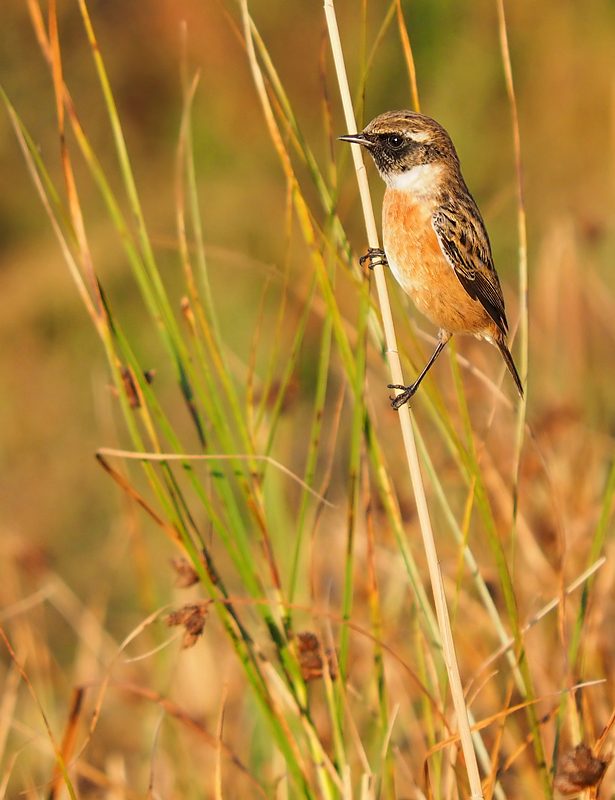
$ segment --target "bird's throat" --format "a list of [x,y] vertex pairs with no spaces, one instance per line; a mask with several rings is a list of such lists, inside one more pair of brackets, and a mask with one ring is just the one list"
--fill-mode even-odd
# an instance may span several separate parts
[[383,177],[388,187],[400,191],[410,193],[416,197],[423,197],[435,194],[439,189],[441,185],[441,172],[442,168],[439,164],[430,163],[416,165],[404,170],[392,171]]

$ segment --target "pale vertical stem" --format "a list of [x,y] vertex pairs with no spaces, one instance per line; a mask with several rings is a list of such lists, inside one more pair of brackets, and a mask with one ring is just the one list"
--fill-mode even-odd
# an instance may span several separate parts
[[[472,798],[483,798],[480,778],[455,651],[444,589],[411,421],[409,408],[407,404],[399,408],[399,418],[418,515],[426,553],[446,666],[458,723],[459,733],[466,764]],[[324,7],[346,122],[347,134],[356,134],[356,124],[345,67],[333,0],[325,0]],[[374,273],[383,322],[387,353],[393,384],[404,384],[383,266],[377,262],[374,267]],[[379,241],[366,173],[360,146],[353,143],[352,149],[366,227],[369,248],[379,248]]]
[[[512,532],[514,534],[517,516],[519,473],[521,454],[524,439],[527,402],[527,386],[529,355],[528,271],[527,246],[527,234],[518,114],[508,39],[504,4],[504,0],[496,0],[498,13],[500,41],[506,85],[511,110],[516,172],[518,204],[519,266],[519,295],[520,317],[519,327],[521,340],[520,376],[526,392],[521,403],[517,422],[514,471]],[[550,777],[546,764],[538,722],[534,714],[534,725],[535,731],[534,748],[540,769],[540,775],[546,798],[553,797],[553,792]],[[564,568],[560,572],[560,605],[558,610],[562,642],[566,650],[566,638],[564,625],[565,609]],[[571,692],[566,699],[570,709],[572,720],[576,718],[576,706]],[[565,539],[562,535],[560,542],[562,563],[565,555]],[[573,681],[568,669],[569,681]]]
[[529,342],[528,279],[527,242],[527,231],[525,210],[518,115],[508,40],[504,4],[504,0],[496,0],[498,12],[500,42],[506,86],[511,109],[513,140],[515,159],[518,205],[519,267],[519,307],[520,357],[520,376],[525,392],[520,406],[516,434],[514,476],[513,527],[516,523],[518,480],[519,467],[524,437],[528,390]]
[[399,32],[409,75],[411,92],[412,95],[413,107],[416,112],[420,112],[420,105],[419,101],[416,71],[412,50],[403,15],[401,4],[401,0],[397,0],[396,4]]
[[[527,230],[523,187],[520,136],[516,98],[514,87],[503,0],[497,0],[501,49],[507,90],[511,109],[513,140],[515,159],[518,201],[519,268],[519,288],[520,318],[519,329],[521,341],[520,366],[520,376],[527,394],[527,387],[529,352],[528,293]],[[525,404],[523,404],[523,412],[520,416],[522,422],[520,430],[524,430]]]

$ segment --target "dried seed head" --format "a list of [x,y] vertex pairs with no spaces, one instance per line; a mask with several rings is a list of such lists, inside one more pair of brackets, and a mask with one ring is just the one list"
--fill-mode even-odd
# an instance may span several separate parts
[[[307,682],[323,676],[323,667],[322,652],[318,638],[313,632],[302,632],[297,635],[297,647],[303,680]],[[337,678],[336,660],[330,650],[326,650],[325,654],[327,658],[329,673],[333,681]]]
[[171,564],[176,573],[176,580],[175,585],[179,588],[186,588],[193,585],[198,582],[199,579],[197,573],[192,564],[189,560],[181,556],[176,556],[171,559]]
[[557,773],[554,782],[554,788],[566,796],[576,794],[588,788],[597,786],[602,779],[606,769],[613,756],[603,757],[594,756],[591,749],[585,744],[581,743],[572,750],[564,754],[560,760]]
[[182,643],[182,648],[186,649],[194,645],[203,632],[208,613],[208,609],[211,601],[207,600],[185,605],[176,611],[170,613],[163,618],[169,627],[184,625],[185,629],[185,634]]

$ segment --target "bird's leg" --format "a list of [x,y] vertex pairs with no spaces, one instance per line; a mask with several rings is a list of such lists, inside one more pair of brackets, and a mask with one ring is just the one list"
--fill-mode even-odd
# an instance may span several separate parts
[[450,338],[450,334],[441,335],[438,344],[434,352],[419,376],[413,384],[409,386],[388,384],[388,388],[402,390],[399,395],[390,398],[392,408],[397,410],[409,400],[417,391],[421,382]]
[[359,260],[361,266],[364,266],[367,261],[369,269],[373,269],[377,264],[381,264],[383,266],[388,266],[388,264],[384,250],[377,248],[372,248],[370,247],[365,255],[362,256]]

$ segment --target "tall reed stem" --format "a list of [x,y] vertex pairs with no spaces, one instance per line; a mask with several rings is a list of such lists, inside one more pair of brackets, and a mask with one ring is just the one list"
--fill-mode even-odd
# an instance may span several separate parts
[[[407,404],[399,408],[399,420],[426,554],[447,671],[457,718],[461,743],[465,759],[472,798],[483,798],[481,783],[454,645],[443,583],[440,568],[411,421],[409,408]],[[350,135],[356,132],[356,124],[345,66],[333,0],[325,0],[324,7],[346,122],[347,131]],[[383,322],[387,353],[393,384],[404,384],[383,266],[377,263],[373,269]],[[366,172],[359,145],[352,145],[353,156],[363,210],[369,248],[379,248],[379,241]]]

